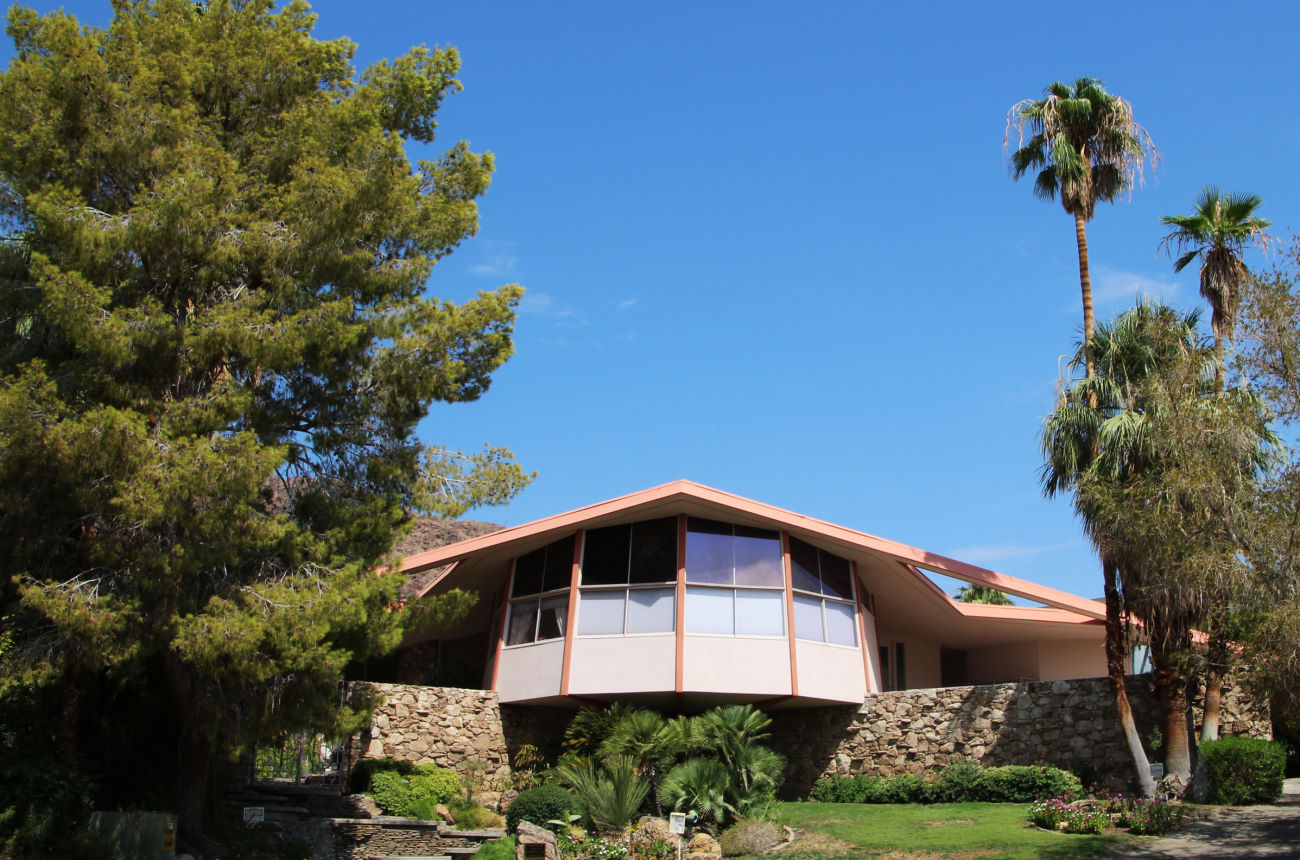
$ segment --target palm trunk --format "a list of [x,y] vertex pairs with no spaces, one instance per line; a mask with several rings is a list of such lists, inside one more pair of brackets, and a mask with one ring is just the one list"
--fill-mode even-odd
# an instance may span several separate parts
[[1220,619],[1215,619],[1208,644],[1204,708],[1201,732],[1201,741],[1217,740],[1219,736],[1223,675],[1229,650]]
[[1135,775],[1141,794],[1146,797],[1154,797],[1155,785],[1134,719],[1125,686],[1124,657],[1124,639],[1120,613],[1120,606],[1116,565],[1103,557],[1104,588],[1107,613],[1105,642],[1108,672],[1115,698],[1118,719],[1133,763]]
[[1153,652],[1153,663],[1155,667],[1158,697],[1162,710],[1162,727],[1164,738],[1164,755],[1165,779],[1181,794],[1191,783],[1192,771],[1189,734],[1187,724],[1188,703],[1186,693],[1186,680],[1170,662],[1166,654]]
[[[1094,315],[1091,286],[1089,259],[1086,235],[1086,221],[1081,213],[1074,212],[1079,270],[1084,320],[1084,330],[1085,374],[1090,379],[1095,375],[1095,364],[1093,348]],[[1089,405],[1095,409],[1097,404],[1093,402]],[[1095,396],[1091,399],[1095,401]]]

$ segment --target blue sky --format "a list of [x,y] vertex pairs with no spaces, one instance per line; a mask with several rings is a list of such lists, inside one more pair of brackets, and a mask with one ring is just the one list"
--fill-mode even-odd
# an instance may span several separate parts
[[[1110,318],[1144,292],[1185,308],[1199,305],[1194,271],[1177,275],[1157,252],[1161,215],[1186,213],[1203,183],[1258,193],[1278,235],[1300,225],[1296,199],[1300,121],[1293,89],[1300,8],[1291,3],[1094,3],[1080,8],[1023,3],[452,3],[321,0],[317,36],[357,41],[360,65],[422,43],[459,47],[465,88],[443,107],[437,151],[460,139],[497,155],[497,178],[481,205],[481,232],[438,267],[430,292],[452,300],[516,280],[528,288],[517,326],[517,351],[480,403],[435,407],[421,429],[427,441],[457,447],[507,445],[539,478],[508,507],[473,511],[468,516],[513,525],[682,477],[1086,596],[1100,594],[1100,572],[1065,499],[1044,500],[1039,491],[1037,433],[1081,320],[1072,220],[1009,178],[1002,142],[1007,109],[1055,80],[1092,75],[1129,100],[1163,156],[1130,200],[1103,207],[1088,228],[1098,318]],[[108,2],[60,4],[89,24],[108,21]]]

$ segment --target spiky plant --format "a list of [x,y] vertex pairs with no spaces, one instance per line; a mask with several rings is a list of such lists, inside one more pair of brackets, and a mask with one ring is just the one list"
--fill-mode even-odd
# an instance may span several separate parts
[[694,758],[672,769],[663,780],[659,793],[661,803],[674,810],[691,812],[700,823],[719,827],[737,810],[727,797],[731,782],[726,768],[717,760],[705,758]]

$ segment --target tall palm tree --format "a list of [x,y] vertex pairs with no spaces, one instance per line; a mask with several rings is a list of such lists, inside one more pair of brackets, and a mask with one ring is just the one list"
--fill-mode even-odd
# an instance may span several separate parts
[[1006,594],[994,588],[976,583],[971,583],[959,589],[956,597],[959,602],[971,604],[1012,605],[1012,601],[1008,598]]
[[[1087,77],[1077,79],[1073,86],[1059,81],[1046,86],[1042,99],[1025,99],[1012,106],[1008,113],[1003,147],[1007,146],[1013,125],[1018,133],[1018,146],[1011,156],[1011,171],[1015,180],[1035,171],[1034,194],[1042,199],[1059,199],[1066,212],[1074,218],[1083,311],[1082,355],[1086,379],[1092,379],[1095,367],[1093,353],[1094,319],[1086,228],[1098,202],[1110,202],[1141,179],[1145,159],[1149,156],[1154,164],[1159,158],[1149,134],[1134,119],[1131,105],[1124,98],[1108,93],[1099,79]],[[1146,766],[1124,683],[1123,638],[1116,569],[1102,557],[1103,581],[1107,612],[1106,635],[1109,676],[1116,700],[1118,715],[1144,789],[1151,780],[1142,773]],[[1091,399],[1087,405],[1095,411],[1099,403]]]
[[1195,211],[1189,216],[1163,216],[1162,222],[1174,228],[1161,242],[1161,249],[1180,253],[1174,264],[1175,271],[1180,272],[1194,260],[1200,260],[1200,292],[1212,309],[1211,326],[1214,337],[1217,364],[1216,391],[1223,391],[1224,342],[1231,340],[1242,288],[1249,273],[1240,255],[1249,242],[1265,246],[1269,237],[1263,231],[1272,224],[1254,213],[1262,204],[1262,199],[1254,194],[1237,192],[1223,193],[1215,186],[1205,186],[1195,200]]
[[[1182,316],[1162,305],[1141,304],[1096,330],[1092,342],[1095,370],[1065,390],[1055,410],[1045,419],[1041,441],[1045,461],[1041,476],[1046,495],[1073,492],[1075,508],[1100,556],[1107,585],[1107,662],[1124,733],[1142,794],[1154,794],[1154,785],[1124,688],[1124,619],[1129,611],[1137,610],[1155,636],[1153,653],[1159,651],[1166,714],[1177,714],[1177,720],[1166,719],[1167,772],[1187,777],[1191,768],[1184,722],[1186,705],[1175,667],[1166,659],[1189,629],[1179,596],[1160,590],[1163,602],[1140,604],[1143,587],[1155,572],[1143,569],[1138,543],[1107,519],[1089,490],[1098,486],[1117,487],[1159,464],[1159,441],[1151,436],[1143,395],[1146,379],[1175,363],[1205,361],[1207,351],[1198,346],[1195,330],[1197,313]],[[1078,347],[1072,367],[1086,362],[1087,343]]]
[[[1174,228],[1162,241],[1160,247],[1170,253],[1180,252],[1174,264],[1175,271],[1180,272],[1195,260],[1200,259],[1200,292],[1212,309],[1211,324],[1215,345],[1215,392],[1220,395],[1225,391],[1225,345],[1231,339],[1242,290],[1248,271],[1240,255],[1250,241],[1265,247],[1269,236],[1263,231],[1272,223],[1254,214],[1263,202],[1256,194],[1237,192],[1221,193],[1217,186],[1207,185],[1195,199],[1195,211],[1189,216],[1163,216],[1162,222]],[[1202,740],[1217,740],[1220,713],[1223,671],[1231,655],[1225,632],[1226,620],[1221,613],[1211,619],[1211,638],[1206,670],[1206,685]]]
[[1071,85],[1060,81],[1047,85],[1042,99],[1025,99],[1013,105],[1008,114],[1003,146],[1007,145],[1012,127],[1018,131],[1018,146],[1010,158],[1013,179],[1018,180],[1030,172],[1035,173],[1034,194],[1043,199],[1059,199],[1065,211],[1074,218],[1084,318],[1084,341],[1087,375],[1092,376],[1093,364],[1091,349],[1094,321],[1086,229],[1086,223],[1094,217],[1097,202],[1110,202],[1141,180],[1144,161],[1149,156],[1153,163],[1159,158],[1148,133],[1134,121],[1131,105],[1125,99],[1107,92],[1100,80],[1084,76]]

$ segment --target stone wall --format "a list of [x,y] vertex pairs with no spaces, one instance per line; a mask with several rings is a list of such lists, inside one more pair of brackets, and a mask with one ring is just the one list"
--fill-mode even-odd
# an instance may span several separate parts
[[[1043,762],[1074,770],[1095,772],[1101,779],[1120,785],[1127,783],[1131,766],[1117,723],[1113,698],[1107,678],[909,690],[868,695],[863,705],[773,711],[772,746],[787,758],[786,795],[804,796],[820,776],[862,774],[888,776],[909,772],[924,775],[967,756],[986,766]],[[1225,688],[1221,732],[1269,738],[1271,730],[1267,716],[1250,713],[1235,689]],[[1128,678],[1129,696],[1141,736],[1148,739],[1157,713],[1154,695],[1146,675]]]
[[500,705],[496,692],[486,690],[371,683],[365,686],[384,695],[384,700],[371,719],[371,723],[351,743],[351,762],[369,758],[390,758],[418,763],[431,763],[457,771],[463,781],[478,783],[478,802],[499,809],[513,797],[511,762],[522,744],[536,745],[553,762],[565,729],[575,712],[569,709]]
[[510,786],[511,774],[497,693],[485,690],[389,684],[367,684],[370,688],[384,695],[384,700],[371,719],[371,724],[353,741],[352,762],[370,758],[391,758],[420,764],[431,763],[454,770],[466,781],[480,783],[479,802],[494,808]]

